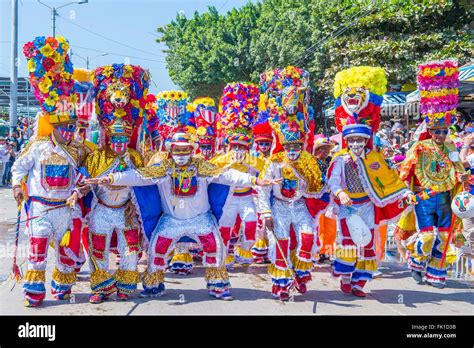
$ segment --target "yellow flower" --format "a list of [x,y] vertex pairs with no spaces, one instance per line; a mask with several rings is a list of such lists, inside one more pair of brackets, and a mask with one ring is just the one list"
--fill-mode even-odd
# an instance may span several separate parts
[[77,95],[73,93],[71,94],[70,94],[69,98],[69,102],[75,104],[77,103],[78,99]]
[[67,43],[67,40],[63,37],[65,36],[60,36],[62,35],[56,37],[56,38],[59,44],[60,43]]
[[207,132],[205,127],[201,126],[197,129],[197,133],[199,136],[203,136],[206,135]]
[[111,66],[105,66],[102,72],[102,73],[105,77],[109,77],[113,72],[113,67]]
[[30,72],[32,72],[36,70],[36,65],[33,59],[29,59],[27,65],[29,73]]
[[51,91],[49,94],[49,99],[53,100],[55,103],[59,98],[59,97],[56,91]]
[[56,103],[57,102],[49,97],[45,99],[45,103],[49,106],[54,106]]
[[53,51],[50,56],[50,58],[54,60],[55,63],[57,63],[61,61],[61,56],[57,51]]
[[117,118],[121,118],[127,115],[126,114],[126,113],[124,109],[123,108],[119,108],[114,111],[114,116],[119,117]]
[[140,105],[139,101],[135,99],[131,99],[130,102],[135,108],[139,108],[140,106]]
[[70,48],[69,47],[68,43],[63,43],[62,45],[61,43],[61,48],[65,51],[66,51]]
[[125,65],[123,68],[123,72],[122,76],[125,78],[131,78],[132,76],[133,69],[132,68],[130,65]]
[[49,44],[45,44],[40,50],[40,51],[44,56],[48,57],[52,55],[54,51]]
[[47,77],[45,77],[39,84],[39,88],[42,93],[46,93],[48,92],[50,87],[52,84],[51,80]]

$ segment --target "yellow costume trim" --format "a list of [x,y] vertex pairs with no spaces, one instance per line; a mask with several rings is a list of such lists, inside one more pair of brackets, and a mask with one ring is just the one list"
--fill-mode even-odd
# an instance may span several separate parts
[[46,278],[45,277],[45,271],[33,270],[27,270],[24,279],[25,282],[45,282]]
[[270,264],[268,268],[268,272],[272,278],[279,279],[284,279],[293,278],[293,274],[291,270],[288,269],[282,270],[278,268],[272,263],[273,264]]
[[[400,167],[400,178],[403,180],[408,180],[411,174],[413,169],[415,174],[423,188],[428,188],[438,192],[443,192],[453,190],[457,184],[456,173],[464,173],[466,172],[462,165],[461,161],[453,162],[448,157],[450,152],[457,152],[455,145],[447,142],[444,145],[444,152],[436,151],[434,143],[431,139],[418,142],[411,147],[406,156],[405,160]],[[446,166],[436,171],[432,164],[435,163],[436,156],[441,158]]]
[[[372,198],[376,198],[378,204],[389,203],[394,200],[401,199],[407,190],[405,183],[400,179],[396,171],[390,168],[385,161],[381,153],[371,150],[365,156],[361,157],[358,163],[362,163],[362,181],[369,185],[370,192],[352,193],[351,194],[346,190],[345,192],[349,194],[353,198],[360,198],[368,195]],[[347,149],[343,149],[334,156],[333,161],[340,156],[348,155],[349,151]]]
[[76,272],[64,273],[60,272],[57,268],[55,268],[52,275],[52,279],[55,281],[59,284],[75,284],[77,279],[77,275]]
[[235,258],[234,254],[230,254],[226,256],[225,263],[227,265],[231,265],[235,262]]
[[239,245],[237,248],[236,246],[235,253],[237,254],[241,257],[247,259],[252,259],[253,257],[252,252],[249,250],[241,249]]
[[124,284],[136,284],[140,282],[140,276],[138,271],[133,271],[127,270],[117,269],[113,276],[113,277],[116,281],[117,282]]
[[228,281],[228,274],[226,269],[225,266],[221,266],[223,267],[207,267],[205,271],[205,278],[206,282],[218,280],[221,280]]
[[377,262],[374,258],[374,260],[358,260],[355,266],[355,269],[359,271],[360,270],[364,271],[364,270],[369,272],[372,273],[376,271],[377,269]]
[[[167,158],[161,162],[157,165],[145,167],[138,169],[141,175],[145,178],[159,178],[163,177],[167,174],[169,169],[174,169],[176,166],[172,159]],[[199,176],[211,177],[219,175],[224,172],[224,168],[219,168],[212,164],[202,159],[193,157],[190,164],[196,167]]]
[[150,159],[146,164],[148,166],[156,165],[165,160],[169,157],[169,153],[165,151],[157,151],[152,155]]
[[336,258],[346,262],[351,263],[355,262],[357,259],[357,248],[355,247],[346,247],[336,246],[335,252],[335,256]]
[[157,285],[161,283],[164,283],[164,272],[163,270],[159,270],[152,273],[150,273],[146,272],[143,277],[142,280],[144,285],[148,287],[156,286]]
[[184,253],[181,253],[175,252],[172,259],[171,260],[171,264],[175,262],[179,262],[188,264],[192,264],[193,263],[193,259],[192,255],[188,252]]
[[94,287],[108,280],[113,277],[106,271],[101,269],[100,269],[93,271],[90,276],[90,279],[91,287]]
[[253,246],[255,248],[259,250],[264,250],[268,249],[268,247],[267,243],[265,239],[257,239],[257,240]]
[[[85,163],[88,172],[92,178],[97,177],[101,175],[112,167],[118,155],[108,148],[104,149],[97,149],[90,154],[88,156]],[[131,161],[136,168],[143,167],[141,156],[138,152],[132,149],[127,149]]]
[[284,152],[280,152],[271,156],[265,163],[265,165],[259,176],[261,179],[265,178],[266,172],[268,168],[272,162],[280,163],[284,163],[296,171],[298,175],[302,177],[306,181],[307,185],[307,189],[308,193],[317,193],[321,191],[322,187],[322,177],[320,169],[318,164],[315,158],[309,153],[305,151],[302,151],[298,160],[292,161],[288,160]]

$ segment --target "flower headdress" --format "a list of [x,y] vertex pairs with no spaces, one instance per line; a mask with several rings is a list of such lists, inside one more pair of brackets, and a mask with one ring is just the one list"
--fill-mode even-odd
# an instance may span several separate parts
[[29,79],[34,91],[34,95],[39,102],[42,112],[38,119],[37,131],[39,136],[51,134],[54,124],[68,123],[76,121],[75,107],[77,98],[74,92],[73,66],[67,53],[69,46],[68,40],[61,36],[56,37],[58,38],[39,36],[33,41],[26,43],[23,48],[24,55],[27,59],[27,65],[29,73]]
[[271,126],[275,131],[282,145],[293,143],[297,143],[304,144],[306,136],[311,127],[311,118],[309,110],[309,97],[310,93],[309,80],[309,72],[293,66],[286,66],[288,67],[271,70],[261,74],[260,79],[260,87],[265,96],[265,102],[269,115],[269,121]]
[[78,121],[78,127],[82,133],[83,141],[85,138],[85,133],[89,125],[92,114],[94,102],[94,91],[93,78],[94,74],[93,70],[81,69],[74,69],[73,77],[75,81],[74,85],[74,89],[77,97],[77,101],[76,110]]
[[216,108],[215,103],[213,99],[208,97],[195,99],[191,105],[191,112],[192,110],[196,129],[196,133],[198,140],[200,144],[209,144],[214,145],[216,138]]
[[149,73],[139,66],[119,64],[114,64],[97,68],[94,73],[94,86],[96,94],[96,112],[100,125],[104,130],[107,136],[114,134],[125,134],[131,137],[130,145],[133,149],[136,145],[140,126],[143,121],[143,111],[146,103],[145,100],[149,85]]
[[452,124],[456,113],[456,109],[458,102],[458,95],[459,77],[458,62],[450,60],[438,61],[425,63],[418,66],[418,84],[420,95],[420,112],[425,121],[428,128],[433,128],[446,127]]
[[157,129],[163,141],[169,141],[177,131],[182,131],[186,133],[190,133],[190,122],[191,114],[188,108],[188,97],[186,93],[182,91],[163,91],[156,95],[157,110],[156,115],[158,124]]
[[217,125],[218,132],[223,136],[225,142],[231,144],[235,143],[250,147],[252,136],[252,127],[258,112],[258,106],[260,97],[258,88],[255,84],[233,83],[229,83],[224,89],[220,102],[221,109],[219,115]]

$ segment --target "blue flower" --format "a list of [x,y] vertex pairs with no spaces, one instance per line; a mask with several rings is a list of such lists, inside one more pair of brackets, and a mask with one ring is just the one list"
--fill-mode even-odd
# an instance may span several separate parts
[[139,110],[140,112],[139,108],[132,108],[131,112],[132,116],[133,117],[135,118],[139,116]]
[[34,44],[38,49],[42,47],[43,46],[44,46],[46,39],[44,36],[39,36],[35,38],[34,43]]

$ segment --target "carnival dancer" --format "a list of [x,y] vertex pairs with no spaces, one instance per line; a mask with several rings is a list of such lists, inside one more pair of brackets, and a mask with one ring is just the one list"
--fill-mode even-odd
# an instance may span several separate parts
[[[258,200],[259,212],[264,220],[265,227],[273,233],[268,234],[269,242],[269,252],[271,263],[269,270],[272,280],[272,295],[283,301],[289,301],[289,290],[294,286],[301,294],[307,291],[306,285],[311,279],[312,259],[315,243],[315,236],[312,220],[305,202],[305,198],[318,198],[322,195],[323,187],[320,169],[314,157],[309,153],[303,150],[305,143],[305,139],[309,124],[308,106],[309,98],[309,73],[292,65],[282,69],[277,69],[262,74],[260,83],[265,96],[265,101],[268,109],[270,123],[285,151],[273,155],[266,161],[265,168],[260,174],[260,178],[271,179],[282,179],[281,183],[275,184],[269,188],[259,188],[258,193]],[[290,229],[294,229],[296,250],[290,259]],[[274,203],[269,200],[272,194]]]
[[[170,157],[169,151],[166,151],[166,144],[171,141],[173,135],[179,130],[194,137],[196,130],[192,109],[194,108],[188,102],[188,97],[186,93],[181,91],[172,90],[160,92],[156,97],[156,112],[155,117],[148,118],[148,124],[153,125],[153,134],[159,133],[162,143],[161,148],[156,152],[148,162],[148,165],[155,165]],[[169,270],[177,274],[184,275],[190,274],[193,269],[193,257],[189,250],[198,248],[198,242],[188,237],[184,237],[175,244],[175,248],[170,250],[171,256],[169,263]]]
[[[329,192],[327,192],[320,198],[322,199],[315,200],[310,209],[310,213],[315,217],[313,219],[316,224],[317,237],[316,240],[316,248],[318,251],[317,263],[323,263],[330,260],[330,256],[334,255],[334,245],[336,234],[336,225],[335,220],[330,218],[325,215],[325,211],[329,203]],[[331,150],[334,148],[335,144],[321,134],[314,142],[313,149],[313,154],[317,161],[323,177],[323,182],[326,182],[327,171],[331,159],[330,154]]]
[[189,237],[198,242],[204,251],[203,263],[206,268],[205,278],[210,295],[223,300],[231,300],[229,279],[224,264],[224,247],[211,211],[208,187],[213,181],[228,184],[251,185],[271,185],[272,181],[260,180],[249,174],[239,172],[231,169],[225,170],[218,168],[199,158],[193,157],[193,153],[197,146],[186,133],[177,132],[168,144],[171,157],[151,166],[123,172],[110,174],[102,178],[90,179],[88,183],[95,183],[124,186],[130,186],[157,185],[163,213],[150,239],[148,254],[148,267],[143,280],[144,291],[139,296],[144,297],[155,297],[163,295],[165,290],[164,281],[164,273],[169,255],[175,244],[183,237]]
[[[230,151],[226,154],[218,155],[209,162],[221,168],[232,168],[242,172],[257,175],[263,169],[264,161],[249,154],[252,137],[251,131],[257,115],[260,96],[258,87],[252,84],[232,83],[225,86],[221,102],[221,110],[217,128],[224,134],[225,142],[229,144]],[[230,269],[235,262],[245,265],[250,265],[254,259],[251,250],[256,241],[257,217],[257,211],[255,199],[256,193],[250,184],[243,186],[232,186],[226,198],[222,211],[222,215],[218,216],[219,228],[221,235],[227,250],[226,265]],[[232,232],[238,217],[243,228],[241,233],[239,228],[234,229],[235,236]]]
[[24,52],[27,59],[31,85],[34,89],[42,111],[37,114],[36,135],[22,151],[12,168],[13,194],[19,205],[25,197],[28,217],[33,219],[28,222],[29,253],[27,270],[24,280],[25,307],[36,307],[41,305],[45,297],[45,274],[48,249],[50,243],[55,247],[56,265],[52,275],[51,290],[53,297],[58,300],[70,299],[72,286],[76,283],[76,274],[74,270],[82,264],[83,260],[77,260],[70,247],[72,219],[81,217],[76,205],[79,194],[75,190],[75,185],[78,178],[77,169],[84,161],[87,151],[83,145],[73,140],[77,120],[75,110],[76,96],[73,92],[74,81],[72,78],[73,68],[67,53],[69,43],[62,36],[55,38],[38,37],[24,45]]
[[[92,293],[89,300],[92,303],[100,303],[115,291],[119,300],[127,300],[135,289],[140,279],[137,267],[142,241],[142,229],[136,211],[136,198],[131,188],[126,186],[105,186],[93,185],[92,189],[94,197],[89,215],[89,256],[91,273],[90,282]],[[105,138],[103,142],[107,144],[96,150],[87,157],[85,165],[88,176],[93,178],[144,166],[140,155],[135,149],[138,130],[143,118],[143,109],[139,107],[144,104],[144,97],[149,85],[148,73],[138,66],[119,64],[100,67],[95,70],[94,85],[96,92],[96,113]],[[108,271],[111,242],[114,232],[116,236],[116,249],[119,256],[119,267],[112,276]],[[130,88],[133,82],[134,88]]]
[[337,230],[335,260],[333,264],[333,276],[341,277],[340,286],[343,293],[363,297],[367,296],[363,289],[367,281],[371,280],[377,269],[377,263],[374,242],[374,229],[383,221],[396,219],[406,207],[402,200],[412,194],[399,178],[395,170],[390,169],[380,153],[372,149],[372,137],[380,125],[380,108],[386,88],[385,72],[381,68],[362,66],[344,70],[336,74],[334,87],[336,127],[342,134],[343,142],[341,151],[335,154],[328,171],[328,185],[334,199],[326,214],[337,219]]
[[[418,232],[407,241],[407,248],[410,252],[408,263],[413,278],[419,284],[423,284],[423,274],[427,283],[440,289],[445,286],[448,266],[455,261],[455,257],[453,248],[448,237],[452,222],[451,203],[455,193],[462,188],[460,183],[468,181],[469,177],[460,161],[459,154],[454,144],[446,140],[448,128],[455,119],[458,96],[459,75],[457,62],[447,60],[422,64],[418,66],[418,82],[420,93],[420,112],[424,118],[422,126],[426,131],[421,132],[419,140],[412,145],[400,167],[400,175],[401,179],[414,186],[414,190],[420,198],[415,206],[416,223]],[[445,255],[444,260],[441,265],[443,251]]]
[[[254,152],[250,153],[260,158],[265,161],[270,157],[273,151],[278,151],[277,146],[280,148],[282,146],[274,141],[274,137],[272,129],[268,121],[268,112],[265,108],[264,97],[263,99],[261,94],[261,102],[263,101],[262,105],[258,105],[260,110],[252,130],[252,133],[255,146]],[[262,221],[259,215],[257,227],[257,230],[263,229],[257,234],[262,236],[262,238],[257,238],[256,243],[252,246],[251,250],[254,262],[258,264],[261,263],[269,263],[268,252],[268,242]]]

